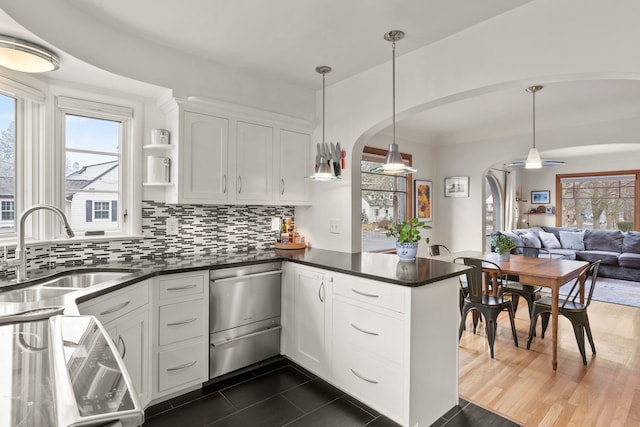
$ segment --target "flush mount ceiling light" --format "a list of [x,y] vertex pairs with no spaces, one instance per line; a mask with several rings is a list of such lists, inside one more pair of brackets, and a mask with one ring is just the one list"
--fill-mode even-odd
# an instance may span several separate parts
[[333,70],[328,66],[316,66],[315,71],[322,75],[322,144],[318,144],[318,152],[316,158],[316,169],[314,174],[305,177],[305,179],[319,181],[328,181],[340,179],[340,177],[335,175],[330,165],[331,161],[331,154],[327,152],[325,141],[325,75]]
[[52,71],[59,68],[59,59],[56,54],[43,47],[27,41],[4,35],[0,35],[0,65],[18,71],[30,73],[38,73]]
[[384,39],[392,43],[392,95],[393,105],[392,126],[393,130],[392,139],[384,164],[371,170],[373,172],[394,175],[404,175],[417,172],[417,170],[404,163],[396,143],[395,133],[395,52],[396,42],[404,38],[405,32],[398,30],[394,30],[386,33],[385,32]]
[[526,89],[527,92],[532,93],[533,99],[533,145],[529,152],[526,160],[522,161],[516,161],[509,164],[508,167],[524,167],[528,169],[537,169],[542,167],[557,166],[565,165],[565,162],[553,160],[542,160],[536,147],[535,142],[536,142],[535,135],[536,130],[535,121],[535,94],[544,87],[540,85],[534,85],[536,86],[531,86]]

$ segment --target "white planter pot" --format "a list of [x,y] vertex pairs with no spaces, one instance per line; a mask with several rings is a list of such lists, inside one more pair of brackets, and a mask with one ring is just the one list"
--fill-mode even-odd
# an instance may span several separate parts
[[414,261],[416,258],[418,247],[418,242],[412,243],[403,243],[401,244],[396,242],[396,250],[397,254],[401,261]]

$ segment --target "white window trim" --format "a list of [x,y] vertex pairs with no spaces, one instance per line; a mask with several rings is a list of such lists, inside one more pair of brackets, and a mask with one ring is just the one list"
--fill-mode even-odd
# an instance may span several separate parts
[[[56,179],[55,198],[58,206],[64,207],[65,188],[64,173],[65,151],[65,118],[66,114],[72,114],[108,120],[114,120],[122,122],[122,147],[120,148],[119,181],[120,202],[118,208],[120,217],[118,220],[121,230],[106,230],[105,235],[109,237],[128,236],[132,237],[139,235],[141,203],[140,190],[136,191],[136,185],[138,177],[133,167],[137,159],[134,140],[138,130],[142,125],[133,120],[135,110],[134,106],[118,105],[114,103],[100,102],[61,95],[55,97],[55,103],[56,167],[55,173]],[[78,233],[80,237],[85,233]]]

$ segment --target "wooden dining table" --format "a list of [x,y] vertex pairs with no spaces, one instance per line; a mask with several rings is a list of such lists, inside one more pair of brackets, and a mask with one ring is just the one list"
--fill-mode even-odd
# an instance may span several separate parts
[[[511,254],[508,260],[501,260],[497,252],[463,251],[437,256],[433,258],[449,261],[459,257],[466,257],[479,258],[496,263],[504,274],[515,275],[519,276],[519,282],[530,285],[539,286],[551,289],[552,305],[551,318],[552,322],[552,345],[553,351],[552,364],[553,370],[557,370],[557,347],[559,300],[559,288],[568,282],[575,280],[583,269],[587,266],[588,262],[582,261],[542,257],[529,257]],[[487,273],[492,271],[491,265],[487,265]]]

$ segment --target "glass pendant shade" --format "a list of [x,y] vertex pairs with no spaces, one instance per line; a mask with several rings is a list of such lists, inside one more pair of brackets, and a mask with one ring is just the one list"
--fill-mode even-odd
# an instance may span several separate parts
[[530,169],[542,168],[542,163],[538,150],[535,148],[531,148],[528,155],[527,159],[525,163],[525,168]]
[[0,65],[13,70],[30,73],[38,73],[52,71],[59,68],[59,59],[55,54],[42,47],[26,41],[7,36],[0,35]]

